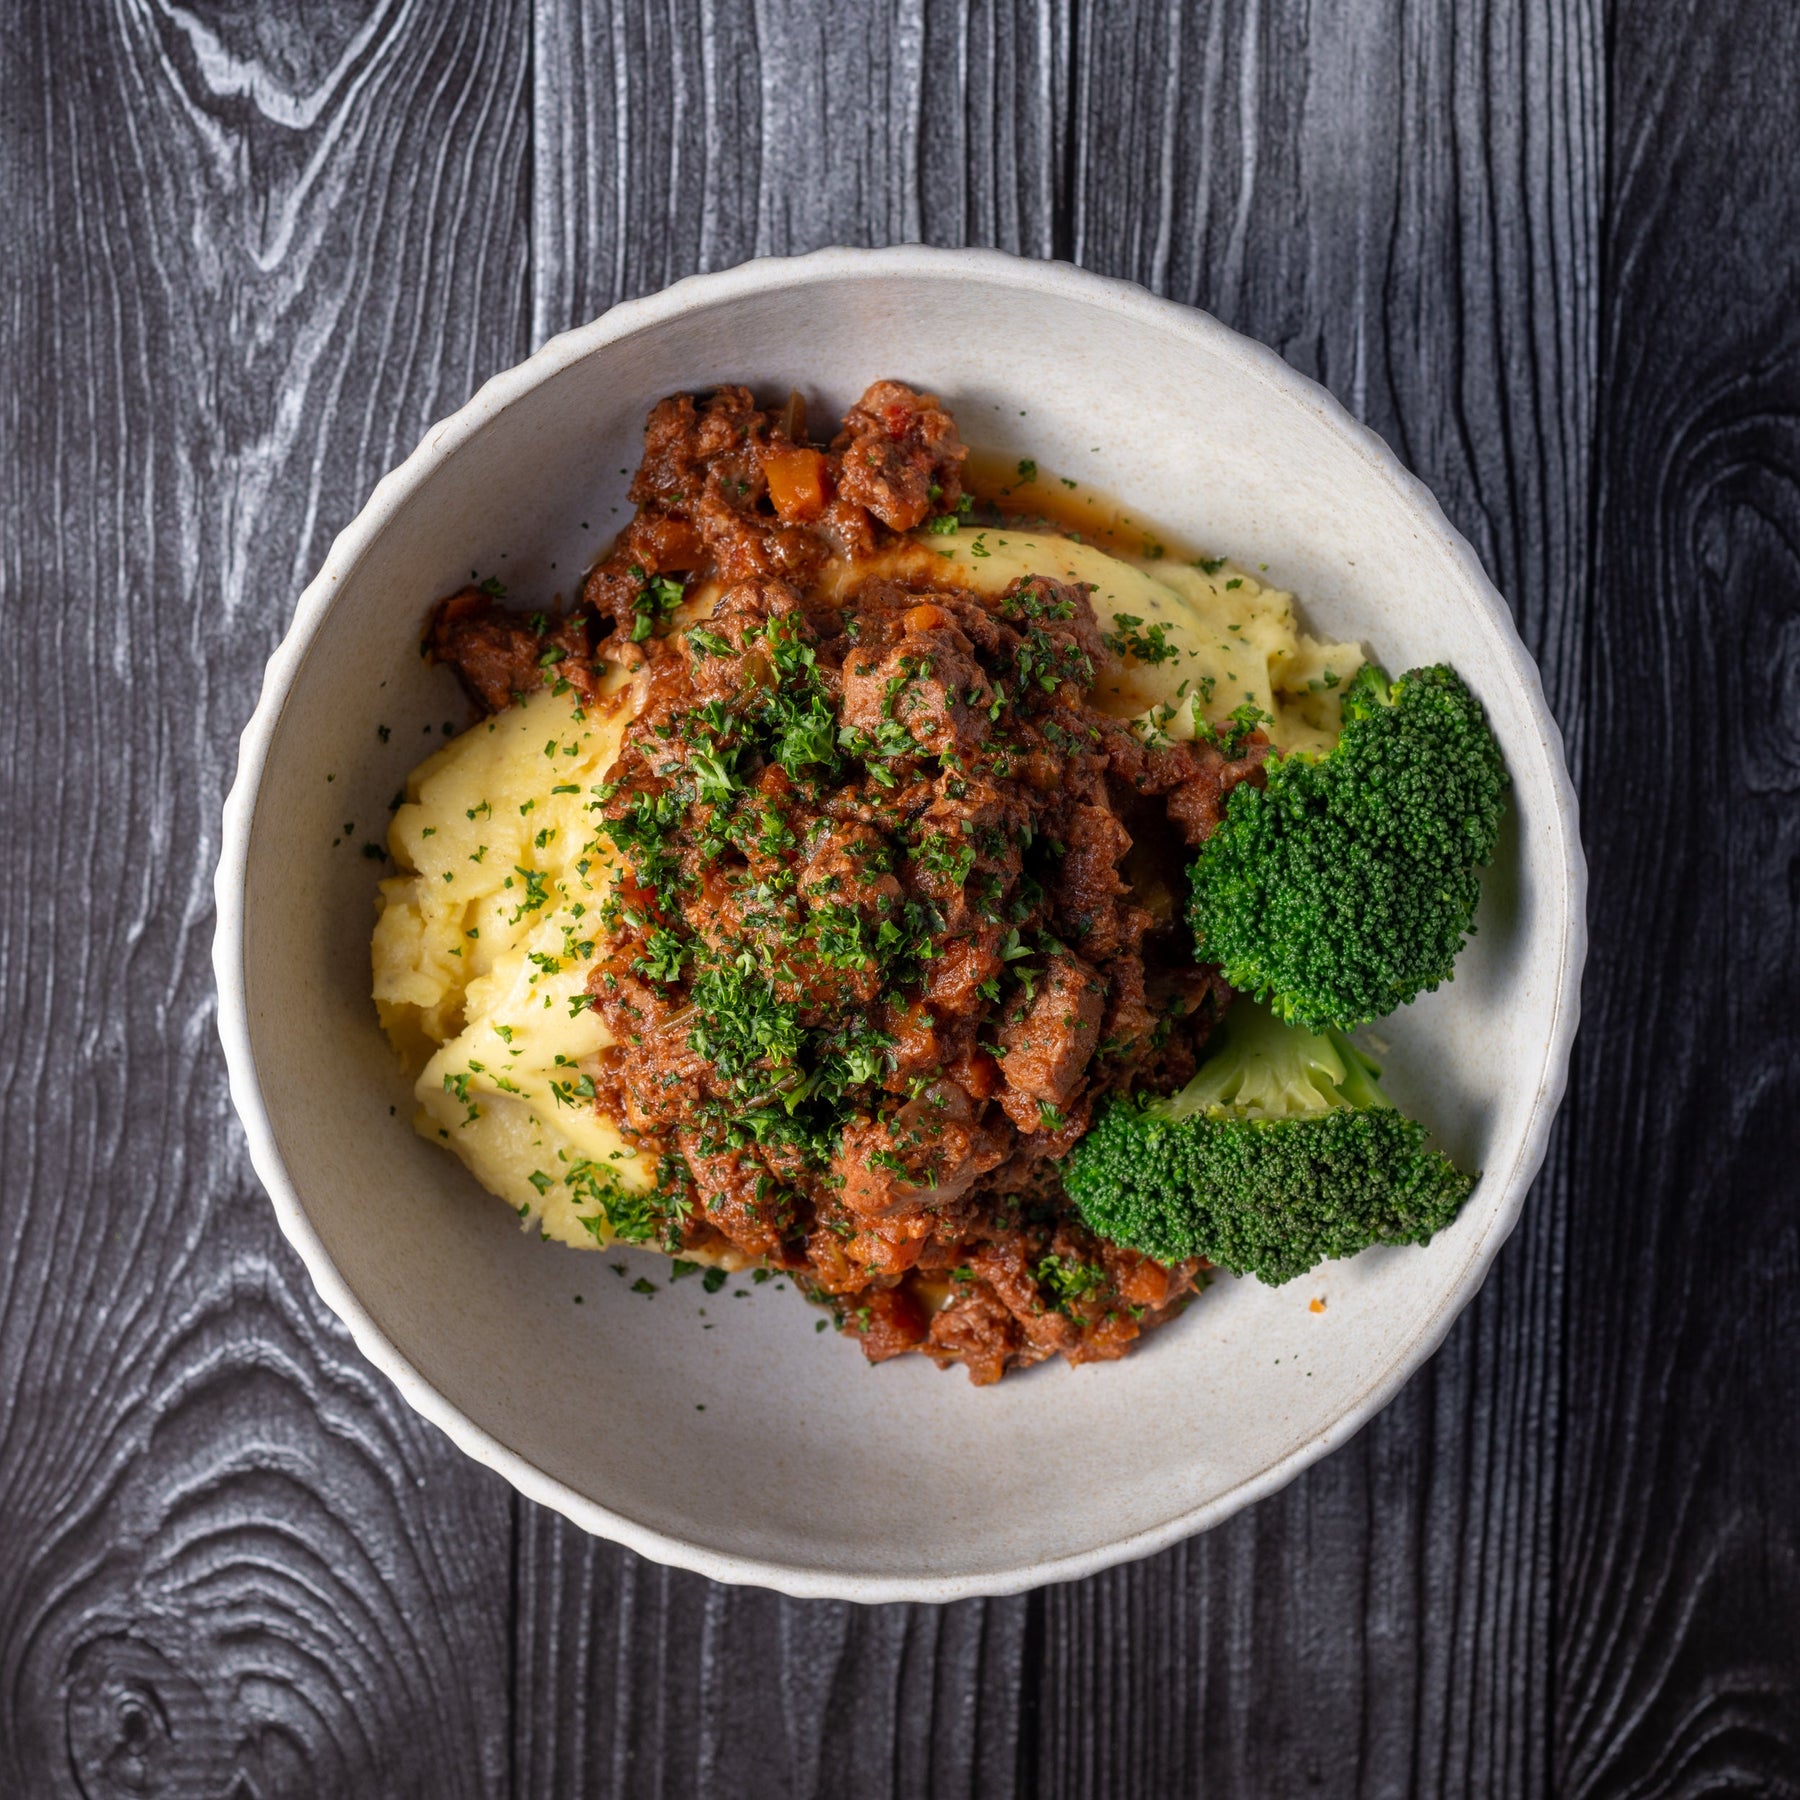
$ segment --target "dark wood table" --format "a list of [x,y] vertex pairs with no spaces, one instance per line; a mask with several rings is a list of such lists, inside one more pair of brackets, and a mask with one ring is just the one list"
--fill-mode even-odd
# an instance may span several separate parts
[[[27,0],[0,46],[0,193],[5,200],[0,709],[7,881],[0,919],[0,1796],[675,1795],[1795,1795],[1800,1788],[1800,12],[1789,0],[1109,3],[935,0],[461,0],[226,7]],[[213,1023],[211,877],[237,737],[300,589],[376,478],[486,376],[622,298],[761,253],[905,240],[992,244],[1134,278],[1269,341],[1393,441],[1481,552],[1542,665],[1585,801],[1594,942],[1569,1102],[1522,1226],[1434,1363],[1348,1448],[1209,1536],[1086,1583],[942,1609],[795,1602],[668,1572],[580,1534],[465,1460],[360,1360],[279,1237],[229,1108]]]

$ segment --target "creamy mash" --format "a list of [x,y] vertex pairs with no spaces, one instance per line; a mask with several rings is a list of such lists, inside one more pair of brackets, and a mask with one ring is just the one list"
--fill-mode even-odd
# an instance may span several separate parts
[[574,694],[541,690],[450,742],[415,770],[389,830],[389,849],[404,873],[382,882],[372,952],[375,1001],[390,1039],[409,1061],[419,1062],[417,1130],[454,1150],[482,1182],[550,1238],[587,1247],[640,1236],[630,1198],[655,1186],[655,1159],[633,1151],[593,1107],[582,1065],[610,1039],[587,1003],[586,983],[601,901],[617,876],[609,842],[596,834],[588,806],[613,759],[630,710],[624,688],[602,708],[581,709]]

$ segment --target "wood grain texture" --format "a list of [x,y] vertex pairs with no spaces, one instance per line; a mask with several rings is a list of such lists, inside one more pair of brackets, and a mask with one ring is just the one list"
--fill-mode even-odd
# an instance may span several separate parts
[[752,1589],[723,1587],[590,1541],[549,1515],[533,1512],[521,1522],[517,1792],[531,1794],[819,1795],[872,1800],[923,1794],[978,1800],[1014,1793],[1026,1601],[967,1602],[945,1607],[800,1602]]
[[1800,183],[1793,72],[1800,63],[1800,15],[1740,2],[1731,6],[1619,11],[1615,26],[1593,641],[1585,687],[1596,939],[1577,1101],[1584,1190],[1570,1213],[1565,1423],[1558,1503],[1557,1786],[1568,1795],[1800,1794],[1800,1206],[1800,939]]
[[[1078,20],[1072,246],[1082,264],[1142,281],[1275,345],[1389,439],[1433,489],[1511,599],[1561,719],[1578,719],[1595,405],[1602,104],[1601,21],[1591,0],[1422,8],[1375,0],[1344,9],[1273,9],[1245,5],[1103,7]],[[1037,1761],[1045,1793],[1150,1795],[1211,1786],[1236,1794],[1542,1794],[1548,1781],[1554,1614],[1551,1561],[1564,1306],[1563,1248],[1571,1173],[1567,1119],[1514,1241],[1436,1359],[1354,1443],[1273,1500],[1167,1556],[1047,1595]]]
[[236,739],[301,585],[373,480],[480,377],[525,349],[526,17],[507,5],[338,7],[310,15],[91,3],[31,11],[0,57],[8,254],[0,566],[10,652],[0,663],[8,879],[0,906],[4,1206],[0,1226],[0,1787],[5,1796],[489,1794],[506,1778],[511,1496],[425,1427],[357,1355],[280,1239],[232,1121],[213,1029],[210,882]]
[[[541,336],[696,270],[836,243],[985,242],[1046,255],[1055,249],[1065,173],[1069,28],[1067,11],[946,4],[818,8],[797,0],[751,7],[732,0],[594,7],[574,1],[537,8],[534,323]],[[1019,1788],[1030,1600],[973,1602],[948,1609],[805,1603],[662,1571],[532,1508],[521,1518],[516,1759],[522,1793],[614,1792],[677,1795],[1007,1796]]]
[[[27,12],[0,54],[0,185],[14,230],[0,309],[0,601],[15,653],[0,661],[0,822],[11,872],[0,915],[0,1794],[729,1796],[1800,1795],[1800,1322],[1794,1090],[1800,872],[1800,145],[1790,93],[1800,27],[1782,0],[1601,12],[1600,0],[1044,0],[493,0],[219,8],[89,0]],[[918,238],[1067,256],[1201,306],[1275,345],[1397,444],[1483,555],[1539,658],[1585,794],[1595,945],[1571,1098],[1520,1232],[1436,1360],[1356,1442],[1247,1515],[1146,1563],[1035,1596],[940,1609],[797,1602],[658,1569],[514,1498],[412,1417],[324,1312],[275,1232],[228,1114],[206,961],[218,808],[263,662],[331,535],[427,423],[546,335],[683,275],[765,253]]]
[[1069,0],[987,7],[957,0],[821,7],[807,0],[538,1],[534,45],[533,325],[540,339],[689,273],[836,244],[983,243],[1039,256],[1058,253],[1057,212],[1067,158]]

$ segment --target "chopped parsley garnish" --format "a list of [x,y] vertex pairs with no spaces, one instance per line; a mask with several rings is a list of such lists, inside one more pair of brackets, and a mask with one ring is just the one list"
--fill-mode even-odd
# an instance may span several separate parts
[[1237,760],[1244,755],[1250,737],[1261,725],[1273,722],[1272,717],[1250,701],[1235,709],[1219,727],[1213,727],[1196,721],[1196,739],[1214,743],[1228,759]]
[[1167,642],[1167,626],[1161,622],[1145,627],[1142,617],[1124,613],[1114,613],[1115,631],[1102,637],[1106,647],[1121,657],[1130,656],[1142,664],[1155,665],[1175,659],[1179,654],[1178,648]]
[[1107,1275],[1103,1267],[1047,1255],[1032,1270],[1042,1293],[1056,1310],[1066,1311],[1106,1285]]
[[[1020,923],[1041,916],[1045,891],[1017,862],[1012,827],[919,820],[885,811],[910,785],[937,777],[946,803],[961,801],[974,778],[1008,780],[1017,750],[1008,733],[1015,716],[1058,754],[1093,755],[1098,733],[1067,730],[1068,689],[1089,686],[1094,670],[1066,622],[1076,605],[1062,587],[1035,577],[1015,584],[993,607],[1012,627],[1010,669],[944,690],[929,653],[897,656],[858,727],[840,720],[837,675],[821,669],[811,624],[796,608],[724,632],[699,624],[685,634],[696,661],[739,658],[743,677],[678,710],[638,727],[629,776],[595,786],[590,806],[631,875],[601,903],[600,916],[625,947],[590,991],[628,1023],[638,1009],[622,974],[662,990],[658,1031],[674,1030],[699,1067],[678,1079],[680,1115],[706,1157],[737,1148],[780,1146],[814,1171],[827,1168],[851,1117],[889,1117],[900,1038],[888,1023],[918,1010],[952,903],[1008,933],[999,949],[1011,991],[1031,997],[1043,977],[1030,960],[1061,948]],[[944,705],[985,716],[983,743],[941,753],[907,724]],[[832,824],[831,802],[855,795],[857,824]],[[754,1200],[779,1217],[790,1203],[776,1183]],[[933,527],[948,532],[972,507],[965,495]],[[875,1148],[909,1169],[924,1166],[910,1148]],[[813,861],[822,837],[844,840],[844,850]],[[560,1105],[583,1097],[564,1080],[551,1088]],[[694,1205],[724,1202],[717,1190],[696,1195]]]
[[641,642],[650,637],[657,624],[680,605],[685,592],[681,580],[669,575],[647,576],[642,569],[634,565],[631,574],[642,583],[632,602],[633,622],[630,637],[632,642]]
[[[526,891],[508,923],[517,924],[527,913],[542,910],[550,900],[546,885],[548,877],[544,871],[527,869],[516,864],[513,871],[524,880]],[[514,884],[508,877],[504,885],[510,888]]]

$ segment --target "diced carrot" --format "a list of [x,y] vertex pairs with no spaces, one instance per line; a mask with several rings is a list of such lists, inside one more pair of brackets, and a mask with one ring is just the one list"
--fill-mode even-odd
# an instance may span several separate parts
[[937,606],[926,603],[911,607],[904,616],[904,626],[907,631],[919,633],[951,623],[949,616]]
[[1168,1301],[1171,1282],[1168,1269],[1148,1258],[1120,1247],[1106,1246],[1101,1253],[1116,1291],[1126,1303],[1154,1309],[1163,1306]]
[[705,545],[696,527],[688,520],[641,513],[633,526],[640,562],[653,574],[698,569],[706,559]]
[[990,1054],[977,1050],[971,1050],[950,1070],[955,1080],[975,1100],[987,1100],[997,1093],[1001,1085],[1000,1066]]
[[1309,1310],[1313,1313],[1322,1313],[1326,1308],[1326,1304],[1323,1298],[1315,1297],[1309,1302]]
[[1115,1311],[1108,1311],[1086,1331],[1080,1348],[1086,1354],[1069,1356],[1072,1363],[1093,1360],[1113,1360],[1125,1354],[1131,1342],[1139,1336],[1141,1328],[1129,1315]]
[[815,449],[796,447],[773,451],[764,458],[763,470],[777,515],[787,524],[813,522],[822,515],[828,502],[826,465],[823,454]]
[[937,1064],[939,1057],[934,1015],[929,1007],[921,1002],[913,1002],[894,1020],[892,1033],[896,1075],[904,1087],[904,1077]]

